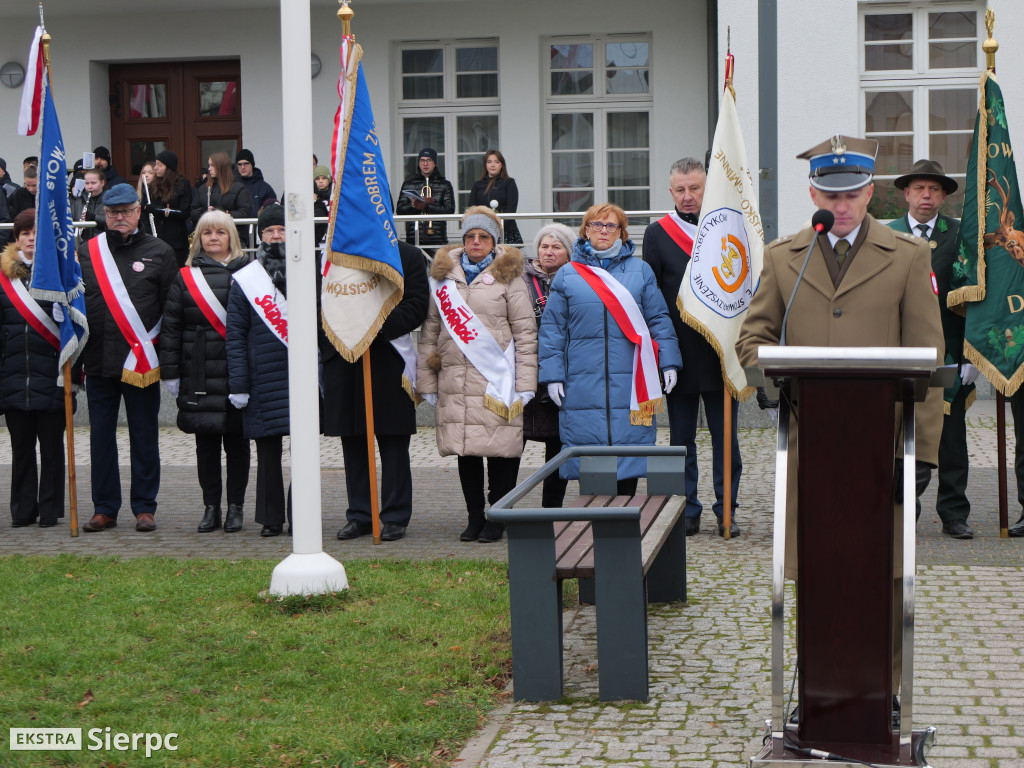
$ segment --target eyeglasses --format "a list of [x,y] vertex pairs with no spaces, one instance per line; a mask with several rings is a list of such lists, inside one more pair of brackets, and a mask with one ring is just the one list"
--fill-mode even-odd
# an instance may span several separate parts
[[236,161],[236,166],[244,166],[242,165],[248,166],[252,164],[248,161],[240,160],[241,161]]
[[470,240],[474,241],[478,241],[493,240],[492,236],[486,233],[480,234],[465,234],[463,237],[463,243]]
[[115,210],[109,209],[105,209],[105,214],[107,218],[114,219],[125,219],[140,208],[137,206],[127,209],[121,209]]
[[592,222],[588,224],[589,228],[595,231],[602,231],[613,232],[620,229],[620,225],[613,223]]

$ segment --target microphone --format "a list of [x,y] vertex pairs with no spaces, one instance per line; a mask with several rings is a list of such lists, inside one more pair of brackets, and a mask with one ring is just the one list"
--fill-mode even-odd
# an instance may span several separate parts
[[832,212],[824,209],[818,209],[812,217],[811,223],[815,233],[794,286],[793,290],[785,308],[779,345],[783,347],[786,343],[786,333],[788,318],[797,290],[801,282],[815,244],[818,240],[817,235],[829,232],[834,224],[835,218]]

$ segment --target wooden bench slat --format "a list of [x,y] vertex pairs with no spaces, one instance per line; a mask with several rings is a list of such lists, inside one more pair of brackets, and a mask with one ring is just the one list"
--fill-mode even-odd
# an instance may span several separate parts
[[673,496],[667,500],[653,524],[641,539],[641,548],[644,576],[660,551],[670,532],[683,514],[685,506],[685,496]]
[[[594,570],[593,535],[592,528],[588,530],[588,535],[590,546],[587,552],[580,560],[576,568],[576,578],[594,578]],[[601,506],[609,508],[618,508],[632,506],[636,506],[634,499],[641,497],[616,496]],[[599,498],[609,498],[607,497],[596,497]]]

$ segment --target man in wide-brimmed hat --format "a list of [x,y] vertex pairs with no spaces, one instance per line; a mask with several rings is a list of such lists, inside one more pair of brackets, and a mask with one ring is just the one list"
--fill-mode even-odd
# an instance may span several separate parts
[[970,511],[970,503],[966,494],[969,464],[966,435],[965,412],[976,396],[974,382],[979,372],[963,356],[965,318],[947,309],[946,299],[956,258],[957,236],[960,220],[939,213],[947,197],[958,189],[957,182],[945,174],[942,165],[935,160],[923,159],[915,162],[908,173],[896,179],[894,185],[904,193],[908,208],[907,214],[889,224],[893,229],[922,237],[930,246],[933,272],[936,278],[945,345],[945,363],[959,365],[957,381],[944,392],[944,418],[939,446],[938,483],[936,510],[942,522],[943,533],[957,539],[972,539],[973,533],[967,522]]

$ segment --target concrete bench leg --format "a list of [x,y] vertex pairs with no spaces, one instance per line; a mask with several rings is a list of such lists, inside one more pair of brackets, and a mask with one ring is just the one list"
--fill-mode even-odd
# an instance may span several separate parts
[[672,529],[662,547],[648,571],[646,583],[648,602],[656,603],[669,602],[683,602],[687,601],[686,578],[686,542],[684,522],[685,518],[680,517]]
[[513,693],[515,701],[555,701],[562,698],[563,652],[561,582],[555,578],[555,546],[552,522],[513,523],[507,526],[510,587],[511,639],[513,663]]
[[594,521],[595,575],[598,647],[599,696],[602,701],[626,699],[646,701],[649,695],[648,680],[648,645],[646,611],[642,568],[639,521]]
[[578,578],[578,602],[582,605],[594,605],[596,601],[595,598],[595,580],[592,578]]

